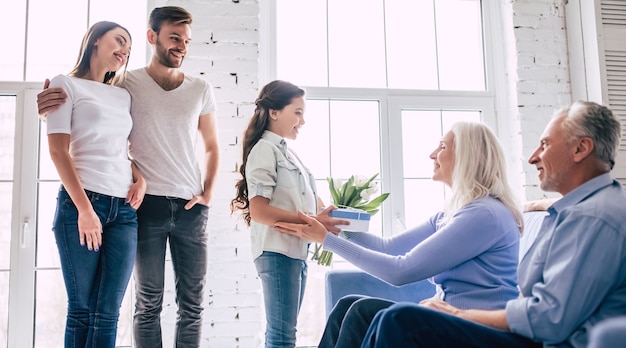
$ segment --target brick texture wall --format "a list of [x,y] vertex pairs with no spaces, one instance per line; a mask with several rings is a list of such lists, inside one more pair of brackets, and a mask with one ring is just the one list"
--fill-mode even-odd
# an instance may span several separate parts
[[[230,215],[229,204],[234,194],[235,170],[240,154],[237,145],[240,135],[253,111],[253,103],[259,87],[259,42],[259,20],[260,6],[258,0],[187,0],[169,1],[156,1],[156,6],[175,5],[187,8],[194,16],[192,45],[183,67],[184,72],[204,78],[213,84],[218,102],[218,122],[222,159],[209,220],[209,266],[205,300],[203,347],[260,347],[262,343],[263,320],[261,290],[250,255],[248,233],[243,223]],[[520,157],[526,159],[536,146],[541,132],[555,110],[571,101],[564,8],[564,0],[506,0],[511,11],[516,57],[516,70],[507,74],[513,81],[518,105],[512,107],[518,112],[514,116],[521,130],[519,142],[522,146]],[[174,322],[176,317],[172,276],[167,281],[167,292],[163,317],[165,346],[171,346]],[[523,167],[527,199],[534,199],[544,196],[539,188],[535,168],[525,163]]]

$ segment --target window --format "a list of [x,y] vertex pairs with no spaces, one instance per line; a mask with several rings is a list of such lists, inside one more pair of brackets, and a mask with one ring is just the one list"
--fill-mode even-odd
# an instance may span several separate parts
[[91,24],[103,20],[116,22],[128,29],[133,40],[131,57],[129,61],[129,70],[145,65],[147,48],[145,38],[148,0],[138,1],[110,0],[61,0],[57,1],[39,0],[15,0],[0,3],[0,30],[5,33],[9,33],[7,47],[11,47],[11,54],[3,54],[0,58],[0,81],[42,81],[55,75],[68,73],[76,61],[83,35]]
[[[273,0],[265,3],[262,14],[269,18],[261,30],[272,29],[261,41],[261,56],[268,71],[264,83],[274,79],[287,80],[305,88],[307,92],[306,123],[293,147],[316,177],[322,201],[330,202],[325,178],[330,176],[345,179],[354,174],[369,176],[379,172],[382,191],[392,193],[370,228],[371,233],[393,235],[425,219],[442,208],[446,192],[444,185],[431,180],[433,165],[429,155],[452,123],[461,120],[484,121],[497,132],[495,117],[495,96],[490,42],[487,34],[495,16],[491,16],[490,3],[477,0],[345,0],[339,1],[317,0]],[[327,271],[322,266],[310,265],[307,291],[299,320],[298,345],[317,345],[326,316],[319,309],[323,300],[323,277],[314,273]],[[347,267],[336,260],[333,267]]]

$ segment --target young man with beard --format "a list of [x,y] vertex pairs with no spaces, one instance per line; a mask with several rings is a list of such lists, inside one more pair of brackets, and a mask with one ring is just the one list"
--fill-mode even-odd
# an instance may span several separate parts
[[[203,295],[207,265],[207,240],[206,229],[210,202],[219,163],[219,152],[216,128],[216,104],[211,85],[206,81],[185,74],[179,69],[187,52],[191,38],[192,15],[183,8],[172,6],[154,8],[150,15],[147,38],[153,49],[152,59],[146,67],[128,72],[121,85],[130,92],[132,98],[131,111],[133,126],[129,139],[131,157],[145,178],[147,185],[145,199],[137,212],[139,224],[137,254],[135,266],[136,300],[134,319],[134,334],[137,347],[162,347],[160,317],[163,302],[165,256],[168,240],[174,269],[178,310],[174,341],[176,347],[196,347],[200,345],[203,305]],[[38,94],[39,114],[43,115],[55,109],[66,100],[64,90],[49,88]],[[195,144],[199,132],[204,155],[204,180],[196,157]]]

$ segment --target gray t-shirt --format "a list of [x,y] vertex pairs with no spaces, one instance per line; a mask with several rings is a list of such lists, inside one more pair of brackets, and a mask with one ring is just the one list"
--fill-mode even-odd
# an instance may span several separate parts
[[203,191],[200,168],[196,155],[196,144],[198,140],[198,129],[199,117],[215,111],[216,105],[212,87],[209,83],[202,79],[186,75],[182,84],[174,90],[164,91],[149,75],[144,68],[127,72],[121,86],[128,90],[132,98],[131,111],[133,127],[129,137],[130,147],[130,155],[143,175],[147,183],[147,194],[191,199],[195,195],[200,195]]

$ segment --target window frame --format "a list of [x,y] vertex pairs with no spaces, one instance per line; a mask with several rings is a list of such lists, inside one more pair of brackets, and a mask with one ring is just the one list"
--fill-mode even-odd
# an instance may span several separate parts
[[[34,100],[41,87],[40,83],[14,82],[0,82],[0,95],[16,95],[16,112],[14,145],[13,198],[11,221],[11,262],[9,270],[9,322],[7,335],[8,347],[21,346],[33,346],[34,342],[35,278],[35,255],[36,251],[35,234],[37,230],[37,184],[37,168],[39,137],[39,124],[36,107]],[[30,138],[25,134],[34,134]],[[32,293],[24,290],[31,289]],[[12,326],[11,323],[20,323]]]
[[[505,25],[497,14],[503,12],[502,5],[483,0],[480,5],[482,9],[485,75],[485,91],[416,90],[385,88],[357,88],[335,87],[301,86],[307,90],[307,98],[312,99],[349,100],[378,100],[380,108],[381,153],[402,153],[400,137],[391,137],[401,129],[399,112],[402,108],[451,110],[464,109],[480,110],[482,114],[482,121],[489,125],[497,135],[514,133],[519,126],[512,120],[498,118],[499,110],[510,110],[510,86],[505,78],[496,79],[495,76],[506,77],[507,61],[507,50],[511,47],[501,47],[494,42],[503,42],[505,33],[494,29]],[[394,192],[385,203],[386,208],[381,211],[383,219],[383,236],[389,236],[400,232],[393,226],[401,226],[392,221],[399,219],[404,223],[404,199],[402,179],[402,166],[389,156],[381,156],[381,188],[383,192]],[[276,32],[277,8],[276,0],[260,0],[260,44],[259,55],[260,59],[259,74],[261,86],[277,78],[276,56],[277,52]],[[512,137],[500,137],[507,153],[517,153],[514,149],[515,141]],[[513,173],[517,173],[521,165],[516,157],[508,158]],[[521,176],[513,178],[513,183],[521,181]]]

